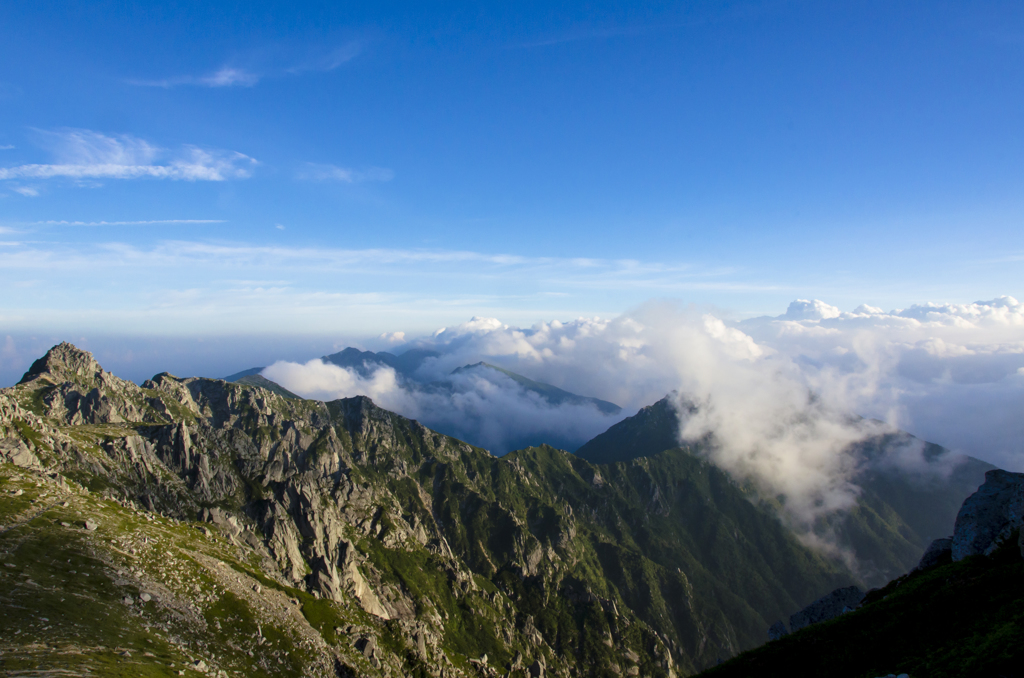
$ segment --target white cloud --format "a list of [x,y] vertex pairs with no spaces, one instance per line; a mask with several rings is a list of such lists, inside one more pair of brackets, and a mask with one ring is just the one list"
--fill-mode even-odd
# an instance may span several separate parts
[[591,405],[574,403],[552,404],[535,392],[528,391],[510,378],[494,370],[471,371],[442,375],[449,387],[439,387],[436,383],[425,385],[401,378],[391,367],[379,367],[364,377],[354,370],[313,360],[306,363],[277,362],[261,372],[264,376],[303,396],[323,400],[365,395],[384,408],[418,420],[426,425],[502,454],[531,442],[537,444],[544,442],[575,447],[601,432],[623,418],[625,414],[606,414]]
[[[220,181],[250,177],[257,161],[241,153],[188,146],[173,154],[168,154],[146,141],[130,135],[109,136],[89,130],[72,129],[53,132],[39,132],[45,143],[55,155],[57,161],[52,164],[30,164],[0,169],[0,180],[27,178],[44,179],[61,177],[76,179],[129,179],[148,178],[193,181]],[[161,156],[168,156],[163,164],[155,164]]]
[[782,317],[788,320],[818,320],[838,317],[841,314],[838,308],[817,300],[810,301],[799,299],[792,302],[789,306],[786,313]]
[[259,76],[241,69],[226,66],[207,76],[198,79],[196,83],[211,87],[219,87],[242,86],[250,87],[256,84],[259,80]]
[[28,187],[20,186],[22,187],[12,187],[11,191],[12,190],[26,197],[35,197],[39,196],[39,192],[36,188]]
[[395,173],[389,169],[373,167],[362,170],[357,170],[349,168],[344,168],[328,164],[307,163],[305,168],[296,174],[297,178],[301,180],[326,182],[331,181],[346,183],[357,183],[369,181],[380,181],[384,182],[392,180]]
[[12,150],[16,147],[13,145],[0,145],[0,150]]
[[[423,382],[445,378],[454,368],[484,360],[565,389],[615,402],[632,411],[674,390],[680,394],[684,423],[679,435],[685,440],[710,440],[709,457],[738,477],[753,479],[768,496],[785,495],[785,510],[795,527],[806,531],[820,516],[852,506],[860,492],[855,479],[865,460],[847,453],[851,444],[898,427],[930,440],[1015,470],[1024,468],[1024,427],[1020,413],[1024,407],[1024,306],[1009,297],[971,304],[921,305],[888,313],[842,313],[821,302],[800,302],[800,321],[790,314],[731,325],[712,315],[666,303],[651,304],[609,321],[595,318],[539,323],[529,328],[513,327],[493,318],[476,318],[406,344],[438,351],[441,356],[426,361],[417,376]],[[450,421],[474,421],[488,413],[499,425],[519,426],[518,418],[505,419],[505,411],[517,411],[513,391],[491,399],[476,389],[474,409],[446,404]],[[900,447],[873,463],[915,473],[947,473],[951,463],[925,464],[919,444]],[[441,406],[431,408],[389,380],[388,387],[362,393],[381,398],[400,412],[440,417]],[[367,386],[356,380],[333,392],[354,395]],[[564,423],[577,414],[562,412]],[[300,379],[291,385],[302,394]]]
[[239,86],[246,87],[251,87],[257,84],[260,79],[259,75],[240,68],[225,65],[213,72],[202,76],[180,76],[172,78],[153,80],[129,79],[128,83],[133,85],[153,87],[170,88],[183,85],[201,86],[214,88]]
[[333,49],[311,54],[287,67],[272,67],[258,71],[228,64],[222,66],[216,70],[204,75],[185,75],[159,79],[127,79],[128,84],[147,87],[172,88],[180,86],[194,86],[214,88],[239,87],[254,87],[264,78],[297,75],[310,72],[327,72],[335,70],[358,55],[362,49],[362,42],[351,42]]
[[364,46],[362,41],[354,41],[324,52],[311,54],[294,65],[284,69],[283,73],[294,75],[310,72],[327,72],[335,70],[360,54]]
[[866,306],[830,317],[791,320],[787,315],[749,320],[738,325],[756,341],[799,364],[804,375],[821,390],[831,389],[847,410],[882,419],[922,437],[1014,470],[1024,468],[1024,422],[1019,414],[1024,408],[1024,385],[1017,374],[1024,362],[1024,306],[1011,296],[965,304],[919,304],[886,312]]

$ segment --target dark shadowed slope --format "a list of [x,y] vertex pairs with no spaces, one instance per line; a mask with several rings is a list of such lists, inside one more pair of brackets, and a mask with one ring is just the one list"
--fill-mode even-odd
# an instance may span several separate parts
[[945,527],[954,537],[935,541],[917,569],[868,594],[853,610],[835,610],[823,620],[766,644],[706,673],[717,678],[756,676],[834,676],[838,678],[856,678],[904,673],[915,677],[950,678],[981,676],[1024,677],[1024,542],[1021,538],[1024,508],[1020,500],[1024,475],[994,469],[986,474],[985,483],[962,504],[954,524]]
[[577,455],[596,463],[607,463],[630,460],[641,457],[650,457],[664,450],[671,449],[679,446],[679,420],[678,415],[669,397],[665,397],[652,405],[642,408],[637,414],[614,425],[576,450]]

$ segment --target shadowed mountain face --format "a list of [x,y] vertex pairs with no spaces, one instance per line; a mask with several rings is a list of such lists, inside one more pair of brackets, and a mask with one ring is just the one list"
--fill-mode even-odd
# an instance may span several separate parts
[[596,463],[627,462],[637,458],[653,456],[664,450],[675,448],[680,445],[679,435],[680,425],[678,414],[669,397],[665,397],[652,405],[642,408],[637,414],[614,425],[582,446],[576,451],[576,455]]
[[790,619],[789,632],[781,621],[772,626],[771,641],[701,675],[720,677],[773,676],[834,676],[838,678],[903,674],[941,678],[968,676],[1021,677],[1024,657],[1024,515],[1024,475],[995,469],[985,474],[985,483],[962,504],[953,525],[946,525],[953,537],[934,540],[914,570],[865,595],[860,590],[838,589]]
[[[963,500],[978,488],[991,464],[969,457],[963,457],[947,476],[937,474],[921,475],[875,464],[890,450],[918,442],[913,436],[901,432],[872,438],[848,450],[863,462],[853,481],[863,489],[854,511],[833,517],[820,527],[833,532],[837,543],[853,553],[860,569],[858,573],[868,586],[879,586],[913,568],[932,539],[947,536]],[[665,450],[678,448],[680,424],[678,410],[667,397],[613,426],[578,449],[576,455],[596,463],[624,462],[641,457],[653,457]],[[924,443],[924,459],[938,465],[952,453],[938,445]],[[700,455],[701,444],[689,447]]]
[[[112,662],[133,662],[135,675],[201,661],[212,670],[245,676],[418,675],[426,676],[515,675],[589,675],[686,675],[762,643],[767,625],[855,578],[841,566],[804,547],[767,508],[692,449],[680,448],[603,465],[543,445],[498,457],[377,407],[363,396],[324,403],[288,398],[256,385],[158,375],[140,387],[105,372],[89,354],[63,343],[17,386],[0,391],[0,479],[4,491],[0,559],[15,566],[0,571],[0,595],[17,614],[0,619],[6,667],[48,667],[58,661],[72,673],[101,672]],[[59,615],[68,589],[67,559],[76,563],[75,614]],[[40,651],[69,640],[87,645],[86,651],[52,656]],[[48,625],[27,623],[42,615]]]

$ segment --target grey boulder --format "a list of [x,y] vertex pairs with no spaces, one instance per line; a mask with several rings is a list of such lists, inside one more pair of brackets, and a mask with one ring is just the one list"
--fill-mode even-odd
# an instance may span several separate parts
[[16,438],[9,437],[0,439],[0,461],[6,461],[20,467],[32,470],[42,470],[43,467],[37,456],[26,446],[24,442]]
[[956,518],[951,550],[953,561],[959,561],[971,555],[989,555],[1024,522],[1024,474],[995,469],[985,473],[985,481],[976,492],[965,500]]
[[790,617],[790,630],[794,632],[812,624],[830,620],[856,608],[864,598],[865,594],[859,587],[851,586],[837,589],[815,601]]

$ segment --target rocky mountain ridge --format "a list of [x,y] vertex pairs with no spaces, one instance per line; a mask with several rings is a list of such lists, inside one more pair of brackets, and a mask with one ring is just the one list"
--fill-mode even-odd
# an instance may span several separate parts
[[[78,668],[125,665],[125,676],[183,666],[175,671],[242,675],[688,675],[761,643],[768,623],[855,579],[849,571],[801,545],[770,511],[719,469],[684,447],[600,465],[547,446],[519,450],[501,458],[377,407],[363,396],[324,403],[288,398],[256,385],[159,374],[139,386],[106,373],[89,354],[63,343],[35,363],[19,384],[0,394],[0,492],[5,492],[0,559],[12,565],[0,582],[0,596],[13,611],[1,659],[7,668],[49,661]],[[92,628],[94,650],[49,656],[46,643],[83,634],[37,613],[50,606],[70,620],[61,603],[70,580],[56,582],[53,568],[66,560],[90,563],[80,603],[117,622]],[[214,654],[210,638],[233,650]],[[108,650],[122,646],[132,661]]]
[[[912,569],[932,540],[947,533],[965,498],[977,489],[993,466],[975,458],[955,455],[941,446],[921,441],[904,432],[895,431],[866,439],[853,446],[846,452],[855,458],[858,471],[851,480],[861,489],[857,505],[852,511],[828,517],[818,525],[819,534],[851,554],[858,568],[857,575],[866,586],[880,586]],[[696,405],[679,399],[678,393],[641,409],[636,415],[616,424],[578,449],[575,454],[595,463],[618,463],[655,455],[676,445],[681,422],[679,411],[696,412]],[[884,462],[907,449],[920,449],[921,468],[909,473]],[[695,443],[691,446],[700,454],[703,445]]]

